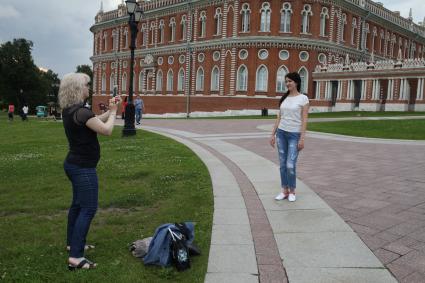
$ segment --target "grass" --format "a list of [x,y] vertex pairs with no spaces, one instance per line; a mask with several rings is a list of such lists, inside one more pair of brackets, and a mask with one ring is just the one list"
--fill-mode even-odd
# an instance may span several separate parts
[[395,139],[418,140],[425,140],[425,119],[419,119],[417,120],[388,120],[366,121],[348,121],[326,122],[317,122],[308,124],[308,130],[322,132],[361,137],[378,138]]
[[[17,119],[12,123],[7,123],[5,115],[0,115],[0,170],[1,174],[0,191],[0,280],[9,282],[203,282],[207,267],[212,222],[213,206],[212,186],[206,166],[186,147],[176,142],[156,134],[138,130],[136,138],[121,138],[121,128],[116,128],[112,137],[100,137],[102,159],[98,165],[99,185],[99,210],[92,223],[87,242],[96,245],[96,249],[87,253],[87,257],[99,263],[97,270],[72,272],[67,271],[67,255],[65,251],[66,217],[71,198],[71,185],[64,173],[62,165],[67,151],[67,143],[61,123],[50,121],[37,121],[33,117],[27,124]],[[185,272],[177,272],[174,268],[146,267],[128,251],[128,245],[136,240],[153,235],[156,227],[163,223],[189,221],[195,222],[195,241],[202,250],[202,256],[192,258],[192,268]]]
[[[359,111],[346,111],[342,112],[323,112],[309,113],[309,118],[335,118],[358,117],[382,117],[405,116],[425,116],[425,112],[415,112],[393,111],[381,112]],[[189,119],[276,119],[276,115],[260,116],[262,115],[248,115],[246,116],[228,116],[206,117],[190,117]],[[168,119],[187,119],[186,117],[174,117],[172,118],[165,118]],[[149,118],[145,117],[144,119],[165,119],[163,118]]]

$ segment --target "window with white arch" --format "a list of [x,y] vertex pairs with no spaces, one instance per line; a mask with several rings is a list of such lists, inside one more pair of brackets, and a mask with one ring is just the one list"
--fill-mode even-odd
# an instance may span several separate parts
[[313,14],[310,5],[307,4],[303,6],[303,10],[301,12],[302,18],[301,29],[301,33],[307,34],[310,33],[310,18]]
[[170,20],[169,26],[171,30],[170,31],[170,42],[174,42],[175,41],[175,37],[176,25],[175,19],[173,16]]
[[178,73],[178,79],[177,90],[179,91],[183,91],[184,87],[185,77],[185,73],[183,69],[184,68],[181,68]]
[[215,20],[215,35],[219,35],[221,34],[222,26],[222,20],[223,16],[221,10],[221,8],[217,8],[215,12],[214,18]]
[[202,38],[206,36],[206,11],[201,11],[199,20],[200,26],[200,32],[199,37]]
[[211,91],[218,91],[219,89],[219,82],[220,72],[218,67],[216,66],[212,69],[211,78]]
[[301,93],[306,94],[307,94],[308,90],[308,72],[305,67],[303,67],[299,70],[299,74],[301,79],[301,85],[300,89]]
[[341,36],[341,40],[344,41],[345,41],[346,37],[345,39],[345,27],[347,23],[347,16],[344,12],[342,15],[342,20],[340,24]]
[[163,78],[163,74],[162,70],[158,70],[156,78],[156,91],[162,91]]
[[266,66],[262,65],[257,69],[256,78],[256,91],[266,92],[268,88],[268,70]]
[[204,71],[202,67],[199,67],[196,74],[196,91],[203,91],[204,89]]
[[264,2],[263,4],[262,2],[262,7],[260,11],[261,16],[260,27],[260,31],[263,32],[269,32],[270,30],[270,26],[271,10],[270,5],[268,2]]
[[250,30],[250,12],[251,14],[250,8],[248,3],[244,3],[242,6],[241,12],[241,32],[249,32]]
[[283,32],[291,32],[291,17],[293,12],[291,8],[291,4],[287,2],[284,2],[281,11],[281,16],[280,31]]
[[145,88],[144,81],[145,83],[145,75],[143,71],[140,71],[138,81],[138,88],[139,92],[142,92]]
[[285,81],[285,77],[288,72],[288,70],[286,66],[282,66],[278,69],[277,73],[276,82],[276,92],[282,93],[287,91],[287,89]]
[[104,73],[103,72],[101,84],[101,89],[103,93],[106,91],[106,74]]
[[183,15],[181,19],[180,26],[181,24],[181,29],[182,33],[181,40],[185,40],[186,38],[186,33],[187,19],[186,15]]
[[121,88],[122,92],[125,92],[127,88],[127,74],[124,72],[122,76],[121,86],[122,86]]
[[248,70],[246,66],[245,65],[241,65],[238,69],[237,74],[237,91],[247,91],[248,74]]
[[173,89],[173,71],[170,69],[167,74],[167,86],[166,90],[168,91],[172,91]]
[[113,93],[113,91],[115,84],[115,74],[113,73],[111,73],[109,83],[110,83],[109,86],[110,93]]
[[355,43],[355,37],[357,26],[357,20],[358,19],[354,18],[352,20],[351,36],[351,44],[354,45]]
[[159,43],[163,43],[164,37],[164,21],[162,18],[159,23],[159,30],[158,37],[159,35],[158,42]]
[[326,36],[326,32],[327,24],[329,17],[329,12],[327,7],[322,7],[322,10],[320,16],[320,36]]

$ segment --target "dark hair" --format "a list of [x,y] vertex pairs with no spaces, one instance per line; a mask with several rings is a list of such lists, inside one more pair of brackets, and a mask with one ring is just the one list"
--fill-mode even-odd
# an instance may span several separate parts
[[[301,90],[301,79],[300,75],[296,72],[290,72],[292,73],[288,73],[285,75],[285,79],[288,78],[296,83],[298,92],[302,91]],[[287,97],[289,94],[289,89],[281,98],[279,102],[279,107]]]

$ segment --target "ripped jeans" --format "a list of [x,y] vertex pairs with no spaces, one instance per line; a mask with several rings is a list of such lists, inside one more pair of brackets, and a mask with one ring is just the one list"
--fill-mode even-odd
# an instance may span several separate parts
[[300,137],[300,133],[296,132],[289,132],[279,129],[278,128],[276,136],[276,141],[279,154],[281,185],[282,188],[289,188],[290,192],[294,192],[296,185],[296,166],[298,155],[298,144]]

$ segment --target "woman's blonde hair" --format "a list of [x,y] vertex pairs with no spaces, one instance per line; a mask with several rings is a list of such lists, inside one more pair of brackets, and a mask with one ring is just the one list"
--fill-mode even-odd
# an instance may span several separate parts
[[90,78],[87,74],[81,73],[69,73],[64,76],[60,84],[59,92],[58,97],[58,101],[61,108],[64,109],[76,104],[83,103],[85,98],[83,94],[85,86],[90,82]]

